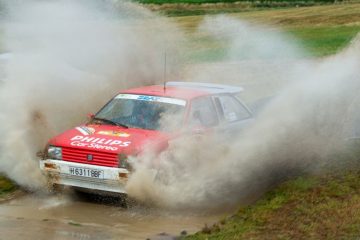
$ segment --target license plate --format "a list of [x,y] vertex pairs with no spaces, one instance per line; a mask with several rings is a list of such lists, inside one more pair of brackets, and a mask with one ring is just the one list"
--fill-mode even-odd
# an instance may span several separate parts
[[73,167],[69,166],[69,173],[70,175],[86,177],[93,178],[103,179],[104,177],[104,172],[101,170],[92,169],[77,167]]

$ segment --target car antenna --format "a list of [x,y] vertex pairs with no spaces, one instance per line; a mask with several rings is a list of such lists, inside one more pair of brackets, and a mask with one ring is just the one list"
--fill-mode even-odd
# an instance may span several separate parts
[[164,80],[163,86],[164,94],[166,91],[166,82],[167,66],[167,53],[165,50],[164,57],[164,77],[163,82]]

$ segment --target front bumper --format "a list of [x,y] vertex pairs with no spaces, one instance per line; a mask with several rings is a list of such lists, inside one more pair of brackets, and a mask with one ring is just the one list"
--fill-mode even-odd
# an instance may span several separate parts
[[[82,188],[93,190],[103,191],[117,193],[126,193],[125,188],[126,183],[128,179],[130,173],[127,169],[121,168],[106,167],[87,164],[76,163],[72,162],[63,161],[59,160],[48,159],[46,160],[40,160],[40,168],[45,175],[47,176],[48,180],[51,184],[57,184],[61,185],[77,187]],[[102,178],[98,178],[79,176],[74,175],[70,174],[70,168],[82,168],[92,170],[103,171]]]

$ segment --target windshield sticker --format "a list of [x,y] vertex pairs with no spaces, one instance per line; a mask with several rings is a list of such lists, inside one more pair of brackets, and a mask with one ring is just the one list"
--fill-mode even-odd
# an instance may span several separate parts
[[84,135],[91,135],[95,133],[95,129],[93,128],[82,126],[78,127],[76,127],[77,130]]
[[131,135],[129,134],[124,132],[112,131],[101,131],[97,132],[97,134],[110,136],[123,137],[128,137]]
[[77,135],[70,139],[70,145],[76,147],[85,147],[95,149],[100,149],[107,150],[116,151],[121,147],[127,147],[132,143],[129,141],[125,141],[110,139],[91,137],[89,137]]
[[115,97],[117,99],[130,99],[143,101],[158,102],[166,103],[171,104],[179,105],[184,106],[186,105],[186,101],[182,99],[171,98],[155,96],[144,95],[126,94],[120,94]]

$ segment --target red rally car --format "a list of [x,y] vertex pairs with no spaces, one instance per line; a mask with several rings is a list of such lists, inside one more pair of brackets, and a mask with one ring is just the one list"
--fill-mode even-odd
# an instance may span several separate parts
[[[91,117],[88,123],[79,126],[65,132],[49,140],[45,153],[40,162],[40,167],[51,185],[63,185],[88,190],[102,191],[114,193],[126,193],[125,186],[132,169],[128,156],[136,156],[142,153],[146,146],[151,145],[158,153],[168,148],[168,142],[182,134],[188,133],[193,134],[205,133],[209,131],[231,132],[235,129],[240,129],[245,127],[252,121],[253,115],[247,106],[239,99],[238,95],[243,89],[239,87],[204,83],[168,82],[165,87],[160,85],[149,86],[122,91],[112,99],[96,114]],[[170,116],[170,122],[163,121],[164,116]]]

